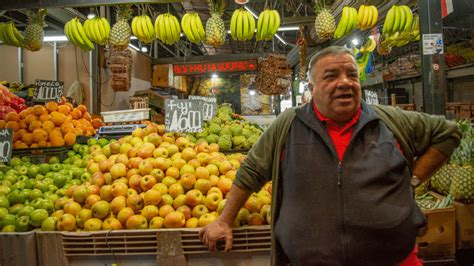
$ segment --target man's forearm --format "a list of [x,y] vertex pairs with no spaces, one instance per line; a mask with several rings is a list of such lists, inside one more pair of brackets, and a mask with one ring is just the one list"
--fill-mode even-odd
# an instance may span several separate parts
[[426,152],[417,159],[414,164],[412,170],[413,175],[417,176],[420,180],[422,182],[426,180],[430,177],[450,159],[443,153],[434,148],[429,148]]
[[240,209],[245,203],[248,198],[252,192],[244,188],[238,186],[234,184],[231,188],[227,196],[227,200],[223,211],[220,216],[220,220],[228,225],[232,225]]

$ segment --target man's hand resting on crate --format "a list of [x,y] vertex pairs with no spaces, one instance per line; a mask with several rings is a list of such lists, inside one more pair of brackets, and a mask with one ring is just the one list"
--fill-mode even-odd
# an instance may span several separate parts
[[210,251],[217,251],[217,242],[221,240],[225,241],[225,251],[229,251],[232,247],[233,238],[231,225],[224,222],[220,218],[216,220],[216,221],[201,229],[199,233],[200,240],[207,246]]

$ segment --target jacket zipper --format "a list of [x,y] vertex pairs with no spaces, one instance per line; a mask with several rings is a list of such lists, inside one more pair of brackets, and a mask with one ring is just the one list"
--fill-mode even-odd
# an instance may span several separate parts
[[344,220],[344,204],[343,200],[342,181],[342,174],[343,170],[342,165],[342,161],[339,161],[337,167],[337,172],[338,174],[337,181],[339,193],[338,192],[340,205],[339,210],[339,212],[341,232],[342,252],[343,265],[346,265],[346,248],[347,244],[346,237],[346,232]]

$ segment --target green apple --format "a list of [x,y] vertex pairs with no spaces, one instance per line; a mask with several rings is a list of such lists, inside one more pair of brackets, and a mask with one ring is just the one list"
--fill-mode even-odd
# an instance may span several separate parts
[[17,170],[20,175],[27,175],[28,171],[28,167],[24,166],[25,165],[21,165],[14,168]]
[[35,178],[35,180],[39,180],[38,181],[45,179],[45,176],[42,174],[37,174]]
[[46,163],[43,163],[39,165],[39,173],[43,175],[45,175],[50,172],[51,168],[50,170],[50,165]]
[[6,226],[2,228],[2,232],[15,232],[15,225],[6,225]]
[[32,211],[29,216],[30,220],[30,225],[32,225],[34,227],[40,227],[45,219],[48,218],[48,213],[46,210],[42,209],[38,209],[33,211]]
[[18,179],[18,175],[20,174],[16,173],[16,174],[11,173],[9,174],[7,173],[4,178],[4,180],[10,182],[11,184],[15,184],[16,183]]
[[58,220],[58,218],[54,217],[46,217],[48,218],[44,219],[41,225],[41,230],[44,231],[54,231],[56,229],[56,225]]
[[25,181],[25,188],[28,189],[32,189],[34,188],[35,180],[36,179],[29,179]]
[[50,157],[50,158],[48,162],[50,163],[48,164],[60,164],[60,161],[58,157],[54,156]]
[[15,157],[11,159],[9,164],[10,164],[11,167],[19,166],[19,165],[23,164],[23,162],[20,158],[16,157]]
[[35,210],[34,207],[30,206],[24,206],[23,208],[18,211],[16,215],[19,216],[29,216],[31,212],[33,212]]
[[10,213],[9,213],[5,215],[0,219],[0,227],[3,227],[9,225],[15,225],[16,218],[14,214]]
[[9,194],[11,190],[11,188],[7,186],[2,184],[1,186],[0,184],[0,195],[4,195],[4,196]]
[[8,195],[8,199],[11,205],[13,205],[19,203],[24,203],[26,200],[25,196],[22,194],[20,190],[14,190]]
[[53,184],[59,188],[64,186],[67,180],[67,176],[65,175],[63,175],[58,173],[54,175],[53,180]]
[[56,172],[58,172],[63,169],[63,168],[62,164],[56,163],[52,164],[50,164],[50,167],[51,171]]
[[39,167],[37,165],[33,165],[29,167],[27,173],[28,177],[33,178],[37,177],[36,176],[39,172]]
[[28,197],[29,200],[32,201],[37,198],[39,198],[43,197],[43,195],[42,191],[36,188],[34,189],[32,189],[29,194]]
[[15,224],[15,230],[18,232],[25,232],[30,230],[31,229],[30,224],[30,220],[28,216],[21,216],[17,218]]
[[2,195],[1,197],[0,195],[0,208],[9,208],[10,206],[10,205],[9,201],[7,197]]

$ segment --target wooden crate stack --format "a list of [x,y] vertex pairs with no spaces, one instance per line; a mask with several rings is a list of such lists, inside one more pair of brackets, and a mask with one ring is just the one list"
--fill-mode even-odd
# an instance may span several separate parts
[[130,87],[131,80],[132,64],[133,63],[132,59],[132,55],[131,51],[127,49],[122,51],[114,50],[116,49],[111,49],[109,58],[107,60],[107,65],[110,70],[112,74],[110,82],[112,89],[116,91],[128,91]]
[[258,70],[256,80],[257,89],[262,93],[268,95],[273,95],[286,94],[291,86],[291,78],[292,72],[291,67],[288,62],[285,55],[274,54],[270,54],[267,58],[259,58],[258,63]]

